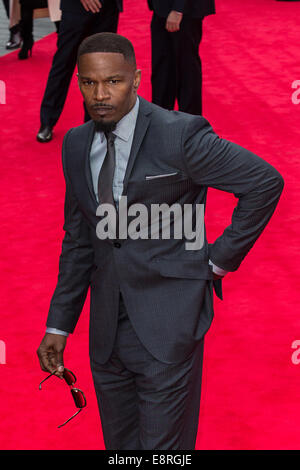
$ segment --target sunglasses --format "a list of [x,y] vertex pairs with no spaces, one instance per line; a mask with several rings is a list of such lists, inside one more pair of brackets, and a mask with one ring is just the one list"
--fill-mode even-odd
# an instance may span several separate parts
[[[75,403],[75,406],[80,409],[75,413],[75,414],[62,424],[57,427],[60,428],[66,424],[77,415],[79,414],[86,405],[86,399],[84,393],[79,389],[74,387],[74,385],[77,379],[73,372],[72,372],[68,369],[64,368],[63,374],[63,378],[69,387]],[[49,379],[51,377],[56,374],[56,371],[55,371],[45,378],[39,385],[39,389],[41,390],[42,388],[42,383]]]

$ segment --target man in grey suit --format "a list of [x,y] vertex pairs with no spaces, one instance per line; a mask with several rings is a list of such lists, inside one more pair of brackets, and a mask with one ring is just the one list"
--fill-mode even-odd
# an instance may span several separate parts
[[[46,333],[38,350],[41,369],[63,376],[63,353],[69,333],[73,333],[89,289],[91,289],[89,349],[92,373],[98,401],[106,449],[195,449],[200,399],[204,336],[213,319],[213,290],[222,299],[222,275],[237,269],[271,218],[283,188],[283,179],[276,169],[259,157],[239,146],[218,137],[204,117],[164,109],[148,102],[137,95],[141,72],[137,69],[132,44],[124,37],[111,33],[100,33],[85,39],[78,50],[79,86],[92,120],[68,132],[64,138],[62,160],[66,184],[64,236],[60,258],[58,282],[50,304]],[[197,210],[205,206],[208,186],[234,194],[239,200],[232,216],[232,222],[212,245],[208,245],[204,227],[201,244],[187,245],[189,235],[162,237],[162,224],[153,237],[137,236],[134,229],[148,221],[147,217],[137,223],[133,216],[144,209],[150,213],[159,204],[167,210],[158,217],[161,224],[169,208],[177,214],[170,218],[169,229],[178,228],[179,213],[189,207],[192,215],[193,229],[197,228]],[[114,235],[114,225],[111,208],[119,221],[119,231]],[[105,239],[102,229],[105,225],[109,236]],[[127,205],[126,217],[123,212],[124,200]]]

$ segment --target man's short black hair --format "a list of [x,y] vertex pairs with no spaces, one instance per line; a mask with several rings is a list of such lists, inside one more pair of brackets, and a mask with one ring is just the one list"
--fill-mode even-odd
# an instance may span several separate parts
[[81,55],[89,53],[105,52],[116,53],[121,53],[124,57],[126,61],[132,64],[136,67],[136,62],[134,49],[132,43],[125,37],[115,33],[105,32],[103,33],[98,33],[90,36],[83,40],[79,47],[77,57],[77,64],[79,63],[79,59]]

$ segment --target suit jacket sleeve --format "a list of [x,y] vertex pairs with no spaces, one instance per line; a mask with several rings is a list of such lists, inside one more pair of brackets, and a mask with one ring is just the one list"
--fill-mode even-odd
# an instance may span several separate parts
[[186,0],[174,0],[172,6],[171,10],[174,11],[172,10],[183,13]]
[[183,132],[182,145],[183,158],[188,173],[195,183],[232,193],[238,198],[238,203],[233,212],[231,223],[209,248],[209,256],[212,262],[223,269],[230,271],[236,271],[240,264],[266,226],[272,215],[279,200],[284,184],[283,178],[276,169],[258,156],[243,148],[216,135],[209,123],[202,117],[190,119]]
[[49,312],[47,320],[47,327],[56,328],[67,332],[72,333],[75,327],[83,307],[87,294],[90,282],[90,278],[93,267],[94,254],[89,235],[89,227],[83,215],[78,206],[78,202],[72,188],[67,172],[66,162],[67,146],[68,139],[72,130],[66,134],[63,144],[62,160],[66,186],[64,212],[64,224],[63,228],[65,232],[59,262],[59,271],[57,285],[51,300]]

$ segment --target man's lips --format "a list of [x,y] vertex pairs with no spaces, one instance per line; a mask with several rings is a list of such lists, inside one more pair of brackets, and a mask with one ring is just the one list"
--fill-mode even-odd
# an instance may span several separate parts
[[110,106],[93,106],[92,108],[94,112],[102,112],[100,113],[112,111],[114,108]]

